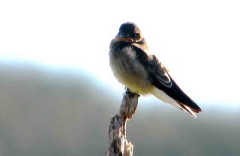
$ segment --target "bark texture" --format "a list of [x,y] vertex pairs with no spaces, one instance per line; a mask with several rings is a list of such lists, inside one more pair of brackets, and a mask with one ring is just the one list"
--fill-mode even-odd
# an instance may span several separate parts
[[127,140],[126,135],[126,126],[127,120],[131,119],[135,112],[137,107],[139,95],[131,92],[127,90],[123,97],[121,105],[118,114],[117,114],[111,118],[108,135],[109,135],[109,142],[108,147],[106,152],[106,156],[133,156],[133,144],[129,141]]

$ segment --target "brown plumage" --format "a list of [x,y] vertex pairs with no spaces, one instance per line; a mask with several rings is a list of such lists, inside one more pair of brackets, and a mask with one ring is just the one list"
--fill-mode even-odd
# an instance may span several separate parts
[[196,117],[195,114],[201,112],[200,107],[189,97],[184,93],[172,78],[169,74],[167,70],[159,60],[153,55],[148,52],[148,48],[146,43],[139,28],[133,23],[128,22],[121,25],[119,32],[115,38],[112,41],[110,45],[110,65],[116,78],[123,84],[131,91],[143,95],[148,94],[152,94],[166,103],[174,105]]

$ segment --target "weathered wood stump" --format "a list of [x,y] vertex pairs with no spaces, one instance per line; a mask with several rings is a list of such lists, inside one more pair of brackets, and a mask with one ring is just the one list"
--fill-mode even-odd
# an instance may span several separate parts
[[126,135],[126,124],[128,119],[131,119],[135,112],[138,104],[138,99],[139,95],[131,92],[127,89],[126,93],[124,94],[120,108],[118,114],[117,114],[111,118],[108,135],[109,135],[109,142],[108,147],[106,152],[106,156],[133,156],[133,144],[129,141],[127,140]]

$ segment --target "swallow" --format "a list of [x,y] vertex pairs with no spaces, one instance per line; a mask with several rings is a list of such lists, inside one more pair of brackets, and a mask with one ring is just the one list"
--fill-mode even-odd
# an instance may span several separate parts
[[200,107],[188,96],[184,93],[172,78],[168,72],[168,71],[155,55],[149,53],[148,47],[144,38],[140,30],[137,25],[131,22],[126,22],[121,25],[118,33],[115,38],[111,41],[110,45],[109,58],[110,66],[112,70],[114,75],[120,83],[121,83],[132,92],[142,95],[152,94],[153,95],[165,103],[171,104],[189,113],[194,117],[196,117],[196,113],[198,113],[202,111]]

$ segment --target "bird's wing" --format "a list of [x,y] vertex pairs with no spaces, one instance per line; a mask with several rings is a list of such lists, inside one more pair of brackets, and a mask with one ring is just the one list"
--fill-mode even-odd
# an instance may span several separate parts
[[133,48],[136,53],[138,60],[142,65],[144,67],[148,74],[148,78],[154,86],[171,98],[176,102],[177,102],[177,106],[193,115],[195,114],[193,112],[197,113],[201,111],[200,107],[189,97],[183,92],[171,77],[168,73],[167,70],[161,63],[154,55],[149,55],[143,50],[139,47],[135,46],[133,46]]
[[159,83],[164,86],[169,88],[172,86],[172,82],[170,77],[168,73],[167,74],[167,70],[160,62],[155,55],[148,55],[145,51],[140,48],[136,46],[133,46],[133,50],[137,52],[136,53],[138,60],[143,66],[145,68],[149,75],[150,80],[152,81],[156,81],[156,83]]
[[148,72],[150,80],[157,83],[161,83],[163,85],[168,88],[171,88],[172,86],[172,82],[171,78],[168,73],[167,70],[160,61],[158,61],[157,57],[154,55],[152,55],[149,60],[148,63],[148,65],[146,65],[146,69]]

